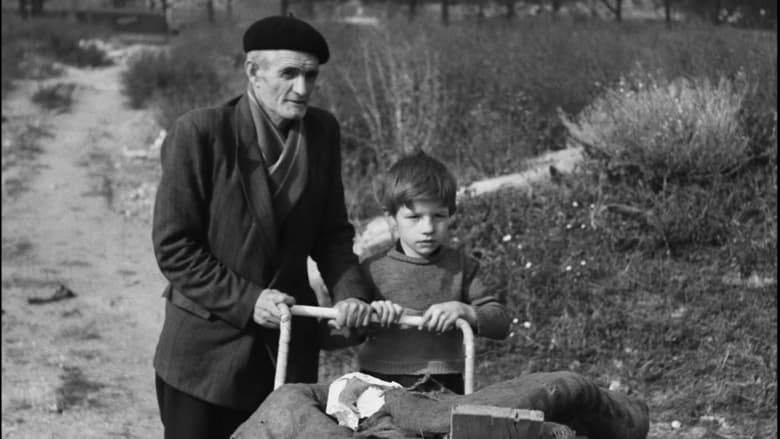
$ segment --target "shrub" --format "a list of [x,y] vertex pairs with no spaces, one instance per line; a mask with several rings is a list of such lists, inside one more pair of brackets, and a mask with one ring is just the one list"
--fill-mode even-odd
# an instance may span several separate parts
[[48,86],[39,87],[33,95],[32,101],[50,110],[65,111],[69,110],[73,102],[72,95],[76,85],[72,83],[58,83]]
[[722,79],[715,85],[707,79],[696,80],[656,81],[651,77],[647,83],[640,81],[622,81],[616,89],[608,90],[604,96],[596,100],[579,115],[577,125],[569,124],[571,135],[586,145],[590,154],[605,162],[602,166],[609,168],[631,167],[637,170],[645,183],[656,187],[663,183],[711,179],[738,166],[748,158],[748,141],[738,117],[745,93],[730,81]]
[[127,69],[122,73],[123,92],[127,95],[132,106],[138,108],[154,103],[158,119],[163,127],[167,127],[181,114],[194,108],[217,104],[237,93],[241,93],[245,84],[238,85],[243,73],[243,52],[234,52],[239,46],[235,42],[228,44],[227,40],[231,38],[235,32],[226,28],[219,28],[209,31],[205,29],[195,28],[187,31],[182,38],[166,50],[149,50],[141,51],[128,61]]
[[[22,20],[14,14],[2,14],[2,84],[3,96],[11,87],[13,79],[27,76],[31,74],[36,77],[40,76],[41,62],[38,57],[43,57],[79,67],[90,66],[94,67],[108,65],[112,62],[105,52],[96,45],[87,43],[90,38],[105,36],[109,33],[102,27],[81,23],[77,25],[68,20],[48,18],[34,18]],[[43,71],[56,72],[50,66],[46,65]]]
[[[765,199],[766,187],[773,185],[769,163],[777,161],[767,156],[756,157],[752,152],[740,118],[746,88],[724,79],[715,84],[706,79],[659,82],[651,77],[640,81],[635,74],[632,80],[622,82],[619,88],[608,92],[583,111],[576,124],[565,122],[573,137],[585,147],[591,158],[583,165],[581,176],[596,188],[591,224],[605,229],[612,244],[621,249],[663,250],[674,254],[691,245],[721,245],[741,234],[735,226],[735,218],[743,214],[759,199]],[[764,208],[762,216],[768,215],[771,208]]]
[[[452,24],[449,28],[389,19],[379,31],[324,23],[322,28],[333,48],[338,48],[323,74],[325,106],[337,111],[343,125],[346,149],[354,161],[346,164],[361,192],[369,185],[359,177],[373,175],[378,165],[373,150],[362,145],[372,142],[364,110],[353,102],[358,98],[369,100],[373,92],[360,75],[389,49],[383,47],[383,35],[391,35],[396,52],[412,60],[405,78],[421,78],[422,59],[436,60],[437,80],[446,99],[437,114],[425,117],[446,126],[433,141],[440,146],[431,151],[452,166],[462,183],[522,170],[524,160],[545,150],[565,147],[565,132],[555,109],[560,108],[567,114],[577,114],[607,90],[618,88],[633,68],[641,77],[650,72],[658,82],[670,82],[668,78],[709,78],[713,87],[718,87],[720,77],[732,77],[745,89],[734,88],[742,93],[741,122],[751,149],[763,145],[773,124],[768,112],[776,106],[776,40],[772,33],[747,31],[715,26],[683,26],[671,28],[651,23],[570,22],[562,16],[558,21],[533,16],[508,25],[504,20]],[[392,114],[392,104],[378,99],[379,114]],[[373,51],[362,50],[366,40]],[[763,136],[763,143],[752,141]],[[346,85],[350,79],[355,87]]]
[[142,51],[128,61],[128,68],[121,74],[125,94],[130,98],[130,104],[138,109],[154,101],[159,122],[162,126],[167,127],[181,114],[196,107],[217,104],[224,96],[224,85],[219,74],[209,58],[180,47],[175,47],[168,51]]

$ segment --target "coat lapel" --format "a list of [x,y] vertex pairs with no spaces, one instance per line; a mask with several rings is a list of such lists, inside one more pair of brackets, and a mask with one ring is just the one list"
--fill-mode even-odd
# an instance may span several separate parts
[[236,142],[236,154],[238,167],[245,197],[256,222],[270,261],[273,267],[277,269],[278,226],[274,217],[271,194],[269,189],[267,169],[263,160],[261,152],[257,144],[257,138],[255,128],[252,121],[247,96],[243,95],[236,106],[234,117],[234,131]]

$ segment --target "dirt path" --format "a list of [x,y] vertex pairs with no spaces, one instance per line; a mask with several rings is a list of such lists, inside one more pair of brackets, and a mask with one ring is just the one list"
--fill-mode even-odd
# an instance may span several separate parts
[[[60,114],[46,113],[29,100],[38,85],[32,82],[19,82],[17,89],[3,104],[2,315],[2,438],[145,438],[162,437],[154,393],[151,359],[162,320],[162,278],[154,262],[149,226],[114,213],[109,207],[113,196],[109,176],[113,170],[112,159],[124,148],[141,148],[157,133],[149,113],[127,109],[120,91],[120,66],[90,70],[68,69],[63,76],[50,81],[76,83],[72,111]],[[7,151],[15,148],[5,131],[15,128],[39,124],[50,135],[39,138],[33,161],[7,160]],[[37,305],[28,304],[28,298],[51,296],[62,284],[77,294],[75,298]]]

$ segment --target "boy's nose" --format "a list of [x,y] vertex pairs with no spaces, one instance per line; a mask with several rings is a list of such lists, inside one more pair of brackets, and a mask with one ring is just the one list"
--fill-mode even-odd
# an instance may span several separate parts
[[420,222],[420,227],[423,232],[429,232],[433,230],[433,223],[432,219],[427,217],[423,217]]

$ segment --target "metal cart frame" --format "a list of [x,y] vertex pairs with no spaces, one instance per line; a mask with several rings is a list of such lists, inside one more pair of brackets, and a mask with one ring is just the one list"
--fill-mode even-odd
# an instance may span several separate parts
[[[337,310],[334,308],[299,305],[288,306],[280,303],[279,307],[282,315],[280,325],[280,334],[275,373],[274,390],[285,383],[288,359],[292,316],[322,318],[331,320],[337,318]],[[457,319],[454,325],[463,333],[464,359],[464,394],[471,394],[474,390],[474,335],[470,324],[462,319]],[[418,326],[422,320],[421,316],[404,316],[396,323],[400,325]],[[372,321],[379,322],[376,317],[372,315]]]

